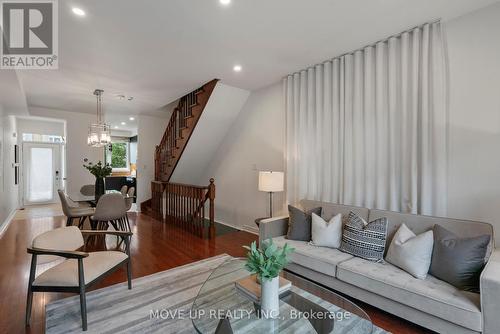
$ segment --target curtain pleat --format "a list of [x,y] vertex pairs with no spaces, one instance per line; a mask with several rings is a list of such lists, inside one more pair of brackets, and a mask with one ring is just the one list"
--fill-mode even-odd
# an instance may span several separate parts
[[304,198],[389,210],[425,214],[446,215],[447,111],[447,98],[446,63],[440,22],[426,25],[387,40],[288,76],[283,81],[286,111],[286,142],[287,194],[289,203],[295,203]]

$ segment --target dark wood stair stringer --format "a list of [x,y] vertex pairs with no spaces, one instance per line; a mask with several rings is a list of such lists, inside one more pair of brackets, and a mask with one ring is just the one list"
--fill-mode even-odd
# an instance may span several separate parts
[[196,90],[182,97],[179,101],[178,105],[174,110],[166,130],[160,143],[156,148],[155,157],[155,181],[169,182],[172,175],[186,147],[218,81],[218,79],[214,79]]

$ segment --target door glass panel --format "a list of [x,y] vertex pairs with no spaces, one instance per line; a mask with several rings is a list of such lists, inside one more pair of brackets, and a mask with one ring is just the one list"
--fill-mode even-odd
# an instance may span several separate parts
[[29,171],[27,194],[27,198],[29,202],[39,202],[52,201],[54,192],[53,175],[54,177],[53,154],[53,148],[32,147],[30,148]]

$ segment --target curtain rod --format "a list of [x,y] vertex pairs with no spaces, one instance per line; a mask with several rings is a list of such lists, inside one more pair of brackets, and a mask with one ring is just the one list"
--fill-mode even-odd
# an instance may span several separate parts
[[340,58],[344,56],[353,54],[366,48],[376,46],[378,43],[385,42],[391,39],[391,38],[398,37],[405,33],[413,31],[414,29],[421,28],[426,25],[428,25],[436,23],[441,21],[441,19],[439,18],[413,27],[405,30],[396,34],[394,34],[390,36],[379,40],[373,43],[371,43],[362,47],[335,57],[332,59],[335,59]]
[[347,52],[338,56],[336,56],[330,59],[312,66],[306,67],[305,69],[293,72],[293,73],[286,75],[286,77],[287,77],[296,73],[299,73],[310,68],[313,68],[318,65],[323,64],[329,61],[336,59],[341,58],[348,55],[352,55],[357,52],[362,50],[368,47],[372,47],[377,45],[378,43],[385,42],[392,38],[400,36],[405,33],[409,32],[415,29],[420,28],[428,24],[432,24],[437,23],[441,21],[441,17],[418,25],[398,33],[369,44],[349,52]]

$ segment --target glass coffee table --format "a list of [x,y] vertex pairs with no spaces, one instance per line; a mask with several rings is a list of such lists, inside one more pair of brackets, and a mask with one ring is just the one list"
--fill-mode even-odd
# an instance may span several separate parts
[[296,333],[371,334],[373,330],[373,325],[368,315],[360,308],[352,302],[329,290],[291,273],[283,271],[283,277],[292,282],[292,288],[280,295],[280,309],[279,316],[275,319],[267,319],[258,316],[259,305],[235,287],[235,282],[250,275],[244,267],[245,259],[230,259],[214,270],[200,290],[192,306],[193,324],[198,333],[209,334],[252,333]]

